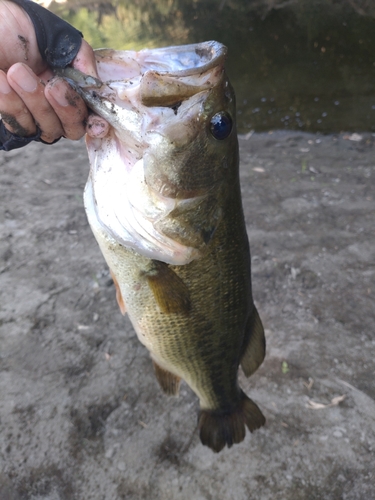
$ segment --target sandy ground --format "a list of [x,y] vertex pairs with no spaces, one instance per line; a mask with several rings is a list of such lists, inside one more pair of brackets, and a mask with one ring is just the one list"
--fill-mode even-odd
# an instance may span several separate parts
[[195,428],[198,405],[195,395],[184,384],[179,398],[168,399],[158,388],[148,354],[137,339],[129,321],[119,314],[113,283],[86,221],[81,197],[89,167],[84,144],[61,141],[52,148],[36,144],[0,157],[0,500],[113,500],[122,499],[177,500],[311,500],[316,499],[375,500],[375,306],[375,267],[375,137],[365,134],[359,142],[351,135],[324,136],[279,132],[240,138],[243,199],[252,251],[254,296],[267,332],[268,354],[260,370],[248,380],[241,375],[242,386],[259,405],[267,418],[267,426],[247,437],[243,443],[217,455],[201,445]]

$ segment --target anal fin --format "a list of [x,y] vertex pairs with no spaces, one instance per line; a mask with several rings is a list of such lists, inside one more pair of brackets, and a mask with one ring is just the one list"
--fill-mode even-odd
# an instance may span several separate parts
[[116,299],[120,309],[121,313],[124,315],[126,314],[126,310],[125,303],[122,296],[121,292],[120,287],[116,278],[113,272],[110,269],[110,273],[114,283],[116,291]]
[[263,326],[256,307],[254,305],[253,311],[247,322],[246,329],[246,335],[247,343],[244,348],[241,360],[241,365],[245,375],[248,377],[255,372],[262,363],[264,359],[266,350],[266,346]]
[[181,378],[177,376],[166,370],[159,365],[153,360],[153,364],[156,377],[164,393],[168,395],[174,396],[178,396],[179,392],[180,382]]
[[148,283],[158,305],[163,313],[177,313],[188,314],[191,306],[189,290],[180,277],[165,263],[157,261],[153,261],[151,269],[144,273],[147,279]]

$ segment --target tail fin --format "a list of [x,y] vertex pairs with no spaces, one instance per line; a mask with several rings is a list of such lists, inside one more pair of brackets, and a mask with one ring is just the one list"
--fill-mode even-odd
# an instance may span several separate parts
[[245,426],[252,432],[265,424],[265,418],[256,404],[241,391],[241,398],[238,405],[235,409],[227,411],[223,410],[201,410],[198,425],[200,432],[200,439],[203,445],[210,447],[215,452],[220,452],[226,444],[230,448],[234,444],[240,443],[244,440],[246,431]]

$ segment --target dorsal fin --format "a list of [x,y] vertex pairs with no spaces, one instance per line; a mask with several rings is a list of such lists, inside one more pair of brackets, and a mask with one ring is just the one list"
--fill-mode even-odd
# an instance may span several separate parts
[[243,348],[243,352],[241,360],[241,365],[245,375],[248,377],[257,370],[257,369],[262,363],[265,356],[266,346],[263,326],[256,307],[254,305],[252,313],[248,320],[246,328],[246,337],[247,341]]

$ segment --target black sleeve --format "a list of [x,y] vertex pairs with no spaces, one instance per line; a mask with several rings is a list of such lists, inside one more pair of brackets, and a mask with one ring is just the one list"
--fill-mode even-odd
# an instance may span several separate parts
[[35,30],[39,50],[43,59],[53,68],[63,68],[70,64],[76,56],[81,46],[83,34],[77,30],[72,26],[48,10],[30,0],[11,0],[25,10],[32,20]]

